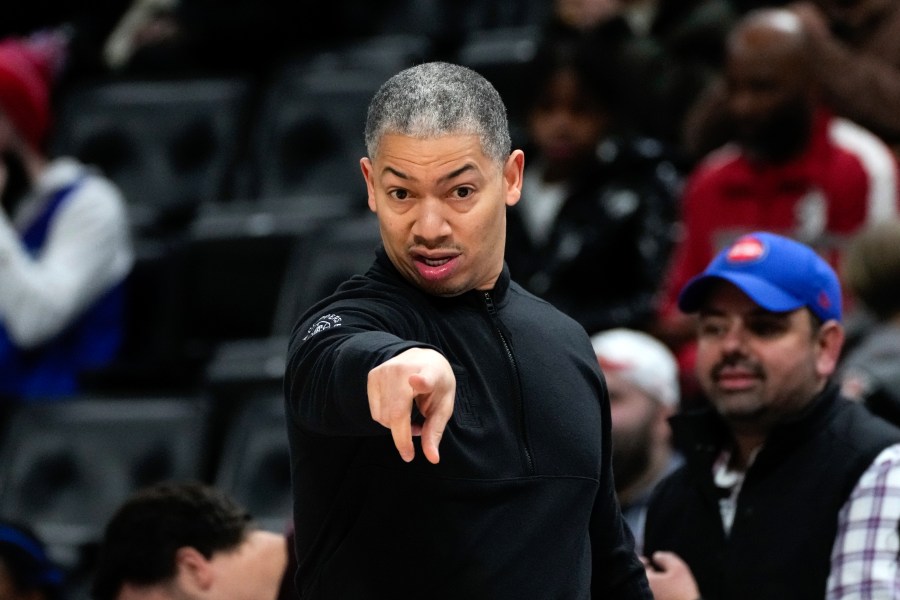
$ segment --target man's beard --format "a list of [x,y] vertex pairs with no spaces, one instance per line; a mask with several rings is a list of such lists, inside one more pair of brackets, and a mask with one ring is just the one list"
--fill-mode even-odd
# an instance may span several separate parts
[[640,425],[636,430],[628,432],[613,432],[613,451],[612,456],[613,472],[616,490],[624,490],[640,479],[648,469],[651,461],[652,432],[654,425],[651,419]]
[[754,125],[744,127],[742,132],[739,125],[739,140],[741,144],[751,156],[758,160],[775,163],[784,162],[798,155],[807,147],[812,129],[813,113],[805,102],[798,99],[782,107],[767,119]]
[[0,194],[0,205],[7,215],[13,216],[18,205],[23,199],[30,188],[30,181],[24,164],[19,155],[9,151],[0,154],[0,159],[5,167],[6,173],[6,182]]

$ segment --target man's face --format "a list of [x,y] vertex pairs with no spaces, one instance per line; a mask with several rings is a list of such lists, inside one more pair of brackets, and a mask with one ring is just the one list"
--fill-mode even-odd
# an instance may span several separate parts
[[731,47],[725,70],[728,108],[738,140],[747,151],[758,159],[776,161],[791,157],[805,147],[810,133],[813,112],[812,85],[809,75],[793,48],[763,46],[752,39],[743,44],[737,44]]
[[517,202],[520,194],[524,157],[520,151],[513,152],[502,168],[483,154],[477,135],[463,135],[424,139],[387,134],[382,140],[376,158],[362,158],[361,167],[367,184],[369,208],[378,215],[382,239],[388,256],[405,277],[428,293],[443,296],[454,296],[472,289],[491,289],[502,269],[506,226],[506,207]]
[[277,600],[282,577],[284,576],[288,557],[285,535],[260,530],[256,530],[249,533],[247,540],[236,549],[228,552],[214,554],[211,568],[214,575],[213,582],[203,595],[206,600]]
[[615,481],[617,489],[625,489],[640,479],[650,466],[652,453],[661,444],[668,444],[668,426],[666,419],[669,413],[661,404],[649,396],[640,388],[611,369],[605,369],[604,374],[606,378],[611,408],[612,440],[613,453],[612,458]]
[[734,285],[723,281],[713,287],[700,313],[696,366],[698,379],[707,396],[720,414],[734,426],[754,431],[766,431],[769,427],[804,408],[823,387],[826,379],[833,371],[842,338],[825,333],[826,329],[840,328],[834,321],[814,330],[812,317],[805,308],[785,313],[774,313],[761,308]]
[[175,560],[176,568],[174,576],[161,582],[145,585],[124,581],[115,600],[276,600],[288,561],[288,554],[285,535],[259,530],[248,532],[247,538],[235,548],[215,551],[209,559],[192,547],[182,547],[176,550]]

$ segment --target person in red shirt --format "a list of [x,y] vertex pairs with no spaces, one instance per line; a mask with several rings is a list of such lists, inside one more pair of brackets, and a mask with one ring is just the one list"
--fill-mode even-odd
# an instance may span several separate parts
[[725,75],[728,113],[733,140],[702,159],[688,176],[682,198],[683,235],[677,246],[664,285],[659,334],[678,350],[683,373],[692,371],[691,321],[674,309],[676,294],[690,278],[702,271],[718,250],[749,230],[764,229],[803,241],[818,250],[835,266],[845,240],[865,224],[898,217],[898,164],[890,150],[876,135],[845,119],[834,116],[821,101],[807,35],[797,14],[785,9],[769,8],[751,11],[739,22],[728,39]]

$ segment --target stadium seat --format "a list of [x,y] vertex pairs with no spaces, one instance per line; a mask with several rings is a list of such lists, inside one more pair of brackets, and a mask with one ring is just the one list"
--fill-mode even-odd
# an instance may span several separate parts
[[375,250],[381,243],[380,233],[377,221],[373,213],[366,213],[357,217],[325,221],[314,234],[301,237],[293,249],[282,281],[273,322],[272,335],[286,335],[290,332],[299,316],[316,301],[332,292],[344,280],[355,274],[365,273],[371,265],[375,256]]
[[240,78],[174,80],[104,81],[82,85],[63,96],[51,143],[53,155],[71,155],[96,166],[121,187],[131,210],[132,219],[138,232],[164,233],[179,231],[189,223],[201,202],[221,199],[228,195],[228,177],[237,158],[245,126],[246,108],[250,90],[248,82]]
[[236,413],[225,433],[222,450],[215,479],[216,486],[230,494],[243,505],[264,529],[277,532],[286,532],[292,516],[292,506],[290,464],[283,399],[280,392],[248,398]]
[[0,450],[0,514],[30,523],[45,542],[51,555],[66,568],[74,568],[81,560],[81,552],[99,539],[107,520],[130,493],[146,485],[169,479],[201,479],[207,469],[206,460],[207,403],[195,397],[158,397],[120,398],[80,397],[72,400],[19,406],[9,418]]
[[360,68],[319,69],[303,61],[285,63],[265,89],[258,114],[254,121],[251,160],[259,197],[283,197],[299,194],[351,194],[361,199],[360,206],[364,206],[365,186],[359,167],[359,159],[365,155],[363,133],[369,100],[386,78],[379,70]]

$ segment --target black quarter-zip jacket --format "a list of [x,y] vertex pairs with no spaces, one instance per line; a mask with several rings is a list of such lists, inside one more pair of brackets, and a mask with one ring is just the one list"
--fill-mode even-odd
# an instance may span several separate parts
[[[573,320],[511,281],[506,267],[494,288],[446,298],[426,294],[403,278],[380,248],[368,273],[350,279],[299,319],[291,340],[284,387],[290,444],[298,569],[297,580],[302,598],[536,599],[651,599],[649,588],[615,498],[610,460],[610,416],[605,385],[586,332]],[[406,464],[395,449],[390,431],[371,419],[366,392],[367,373],[380,363],[414,346],[438,349],[452,365],[457,381],[455,408],[440,444],[441,461],[436,466],[425,460],[417,439],[415,460]]]

